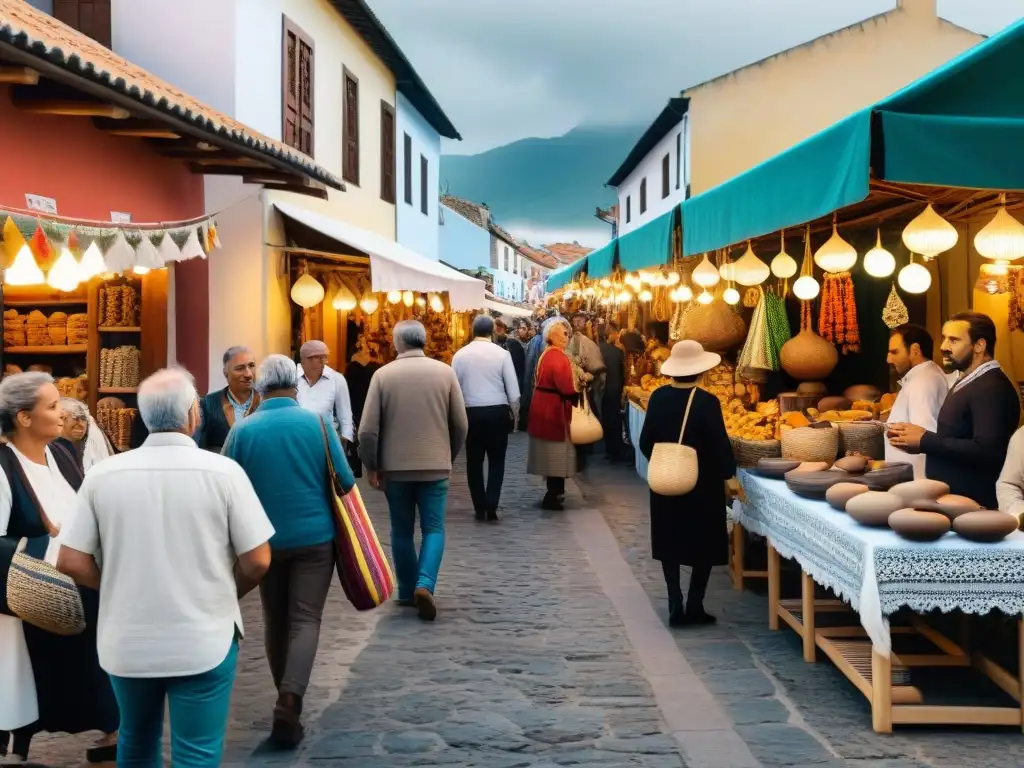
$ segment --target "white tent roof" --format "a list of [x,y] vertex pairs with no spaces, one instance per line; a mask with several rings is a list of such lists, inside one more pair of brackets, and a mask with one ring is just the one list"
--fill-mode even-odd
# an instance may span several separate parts
[[459,311],[479,309],[484,303],[485,283],[435,261],[431,260],[395,242],[336,218],[324,215],[293,204],[274,202],[275,206],[281,214],[332,239],[346,244],[367,254],[370,259],[372,290],[379,292],[402,291],[407,290],[419,292],[447,292],[452,309]]

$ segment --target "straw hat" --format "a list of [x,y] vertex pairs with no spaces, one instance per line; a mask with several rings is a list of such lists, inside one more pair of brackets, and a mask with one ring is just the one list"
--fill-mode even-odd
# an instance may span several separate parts
[[660,370],[662,375],[670,377],[680,377],[697,375],[705,372],[713,368],[721,362],[721,355],[705,351],[699,342],[692,340],[683,340],[676,343],[672,348],[669,358],[662,363]]

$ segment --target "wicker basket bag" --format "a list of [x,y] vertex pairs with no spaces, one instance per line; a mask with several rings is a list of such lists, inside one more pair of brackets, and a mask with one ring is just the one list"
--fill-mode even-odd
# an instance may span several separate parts
[[695,389],[691,391],[687,402],[678,443],[656,442],[648,465],[647,481],[650,488],[654,493],[665,496],[680,496],[691,492],[697,483],[699,471],[697,454],[694,448],[682,444]]
[[881,424],[875,423],[843,422],[838,424],[838,429],[840,441],[839,453],[844,456],[851,452],[858,453],[876,460],[883,460],[885,452],[884,428]]
[[737,465],[741,467],[751,467],[756,465],[760,458],[779,458],[782,454],[781,444],[779,440],[753,440],[730,436],[730,440]]
[[600,422],[590,407],[586,389],[580,395],[580,404],[572,408],[570,427],[570,441],[575,445],[588,445],[600,441],[603,437],[603,429]]
[[806,462],[834,462],[839,452],[839,430],[832,428],[823,428],[801,427],[781,431],[781,457]]
[[13,614],[28,624],[57,635],[69,636],[82,634],[86,627],[84,609],[79,591],[73,580],[46,562],[29,556],[20,551],[14,554],[8,574],[6,592],[7,605]]

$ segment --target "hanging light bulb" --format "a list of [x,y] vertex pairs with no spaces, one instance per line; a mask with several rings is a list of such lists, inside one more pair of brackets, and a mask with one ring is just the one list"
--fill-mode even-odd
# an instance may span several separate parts
[[682,285],[679,289],[680,302],[687,302],[693,300],[693,291],[691,287],[687,285]]
[[820,291],[820,287],[816,280],[810,275],[804,275],[799,278],[793,283],[792,290],[794,295],[801,300],[811,300],[815,298]]
[[290,292],[291,299],[300,306],[307,309],[316,306],[322,302],[325,295],[324,286],[311,276],[308,271],[304,271],[294,283]]
[[703,305],[708,305],[712,303],[715,297],[705,289],[701,293],[697,298],[698,302]]
[[49,270],[46,281],[48,285],[62,292],[71,292],[80,284],[80,271],[79,266],[69,248],[65,245],[61,250],[59,257]]
[[439,294],[430,294],[429,301],[429,305],[432,311],[439,314],[444,311],[444,304]]
[[777,278],[785,280],[792,277],[797,273],[798,265],[796,261],[785,251],[785,231],[783,230],[781,234],[781,246],[780,251],[772,260],[770,267],[771,273]]
[[667,280],[666,284],[669,286],[673,286],[679,284],[681,277],[677,271],[673,270],[674,271],[669,272],[666,279]]
[[374,293],[366,293],[359,303],[360,308],[365,314],[372,315],[379,307],[379,301]]
[[[107,267],[99,248],[95,240],[88,247],[82,257],[79,267],[79,275],[81,282],[86,282],[92,278],[107,272]],[[170,235],[165,235],[165,240],[170,240]]]
[[650,284],[653,278],[652,274],[644,270],[640,270],[637,274],[637,279],[640,284]]
[[633,294],[628,290],[623,289],[616,297],[616,302],[622,304],[627,303],[632,300]]
[[358,303],[356,297],[346,285],[342,284],[332,300],[332,306],[336,311],[349,312],[355,309]]
[[596,292],[594,286],[589,286],[583,290],[583,295],[588,298],[592,298]]
[[927,268],[921,264],[912,261],[901,269],[897,276],[897,280],[899,287],[908,293],[919,294],[926,292],[931,284],[931,276]]
[[926,261],[954,247],[958,241],[958,233],[955,227],[939,215],[929,203],[924,211],[909,223],[903,231],[902,236],[903,242],[912,253],[920,253]]
[[761,284],[770,277],[770,268],[756,256],[752,249],[751,244],[748,240],[748,246],[746,251],[743,255],[734,265],[733,273],[735,282],[745,287],[749,287]]
[[986,258],[994,261],[997,266],[1007,267],[1009,263],[1024,256],[1024,226],[1005,209],[1006,199],[1004,193],[1000,197],[1000,206],[995,215],[976,235],[974,241],[975,247],[979,254]]
[[45,278],[34,257],[29,247],[26,243],[19,250],[12,265],[5,272],[4,280],[6,284],[14,286],[25,286],[41,284],[45,282]]
[[638,297],[640,301],[645,302],[649,302],[653,300],[653,295],[651,291],[646,288],[639,293]]
[[611,281],[607,278],[603,278],[600,282],[600,286],[605,289],[609,289],[612,285]]
[[388,304],[392,305],[396,305],[402,302],[402,293],[399,291],[389,291],[386,297]]
[[857,262],[857,253],[855,248],[839,235],[834,218],[832,236],[818,249],[814,256],[814,261],[824,272],[837,273],[849,271]]
[[417,296],[415,300],[415,304],[420,307],[425,307],[427,303],[426,297],[421,296]]
[[740,301],[741,297],[738,291],[732,287],[728,287],[723,293],[723,300],[730,305],[735,305]]
[[895,259],[893,255],[882,246],[880,239],[880,228],[876,234],[876,245],[864,255],[863,262],[863,266],[866,273],[872,277],[883,278],[890,276],[895,271]]
[[716,286],[720,279],[719,271],[713,266],[705,253],[702,261],[694,269],[691,276],[694,283],[699,286],[705,288]]
[[413,293],[408,290],[402,293],[402,303],[408,308],[413,306],[414,301],[415,297]]

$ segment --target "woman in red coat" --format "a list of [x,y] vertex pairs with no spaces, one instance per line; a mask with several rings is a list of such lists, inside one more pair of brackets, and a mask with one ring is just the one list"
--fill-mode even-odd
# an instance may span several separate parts
[[565,490],[565,479],[575,475],[577,466],[576,451],[568,436],[572,406],[578,398],[575,375],[571,361],[565,352],[570,336],[570,327],[563,317],[548,320],[543,329],[545,348],[538,362],[529,414],[528,432],[530,437],[527,470],[529,474],[546,477],[547,491],[542,503],[544,509],[561,511]]

